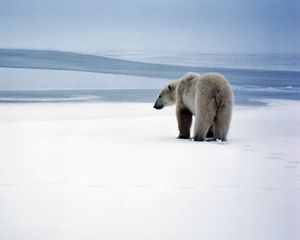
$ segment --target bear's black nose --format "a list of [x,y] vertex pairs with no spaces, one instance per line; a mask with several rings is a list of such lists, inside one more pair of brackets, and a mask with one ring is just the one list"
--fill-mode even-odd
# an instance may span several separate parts
[[160,98],[158,98],[155,103],[153,107],[156,109],[162,109],[164,105],[162,99]]
[[158,109],[162,109],[163,107],[163,105],[161,105],[155,104],[153,107],[153,108]]

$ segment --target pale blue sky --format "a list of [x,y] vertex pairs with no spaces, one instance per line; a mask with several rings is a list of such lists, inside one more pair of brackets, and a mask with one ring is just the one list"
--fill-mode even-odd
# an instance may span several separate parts
[[78,51],[95,51],[103,49],[172,50],[186,50],[199,52],[276,53],[300,53],[300,5],[299,0],[209,0],[205,1],[197,0],[109,0],[4,0],[0,0],[0,47],[54,49]]

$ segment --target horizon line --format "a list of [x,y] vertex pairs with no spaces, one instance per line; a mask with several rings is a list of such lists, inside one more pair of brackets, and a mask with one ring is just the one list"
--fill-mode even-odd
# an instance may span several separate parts
[[138,49],[128,48],[102,48],[91,50],[82,50],[55,48],[45,48],[23,47],[4,47],[0,46],[0,49],[5,50],[22,50],[45,51],[54,51],[58,52],[75,53],[92,55],[99,56],[97,52],[106,51],[120,51],[118,52],[126,51],[147,52],[162,53],[190,53],[208,55],[218,54],[225,55],[273,55],[271,54],[278,55],[300,55],[300,52],[248,52],[220,51],[207,51],[199,50],[193,51],[190,49],[183,49],[179,50],[171,49],[142,49],[136,48]]

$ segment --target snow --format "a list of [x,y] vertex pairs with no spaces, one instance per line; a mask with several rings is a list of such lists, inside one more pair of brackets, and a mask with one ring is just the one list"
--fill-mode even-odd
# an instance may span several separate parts
[[0,104],[0,239],[24,239],[29,240],[46,239],[160,239],[253,240],[295,240],[300,238],[300,173],[299,169],[300,165],[300,103],[296,101],[273,101],[264,107],[235,107],[228,143],[198,142],[177,139],[177,129],[174,107],[158,111],[153,109],[151,104],[143,103],[52,104]]

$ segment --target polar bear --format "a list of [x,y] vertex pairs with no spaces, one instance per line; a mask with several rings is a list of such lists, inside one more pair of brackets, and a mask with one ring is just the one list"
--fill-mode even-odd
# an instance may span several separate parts
[[218,73],[207,73],[199,74],[191,72],[186,74],[181,78],[171,82],[165,87],[161,91],[154,105],[154,109],[161,109],[166,106],[176,104],[176,111],[179,133],[179,138],[187,139],[190,138],[190,130],[192,122],[192,116],[195,115],[194,132],[193,140],[198,141],[204,141],[208,139],[226,141],[231,119],[233,103],[233,93],[229,83],[224,76]]

